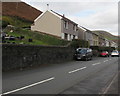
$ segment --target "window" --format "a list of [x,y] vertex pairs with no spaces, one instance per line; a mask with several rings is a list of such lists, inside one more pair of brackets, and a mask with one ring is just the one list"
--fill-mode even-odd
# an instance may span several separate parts
[[68,29],[68,22],[66,21],[64,21],[64,28],[67,29]]
[[65,37],[63,38],[67,40],[68,36],[68,35],[66,32],[64,35]]
[[69,39],[72,40],[71,35],[70,33],[69,35]]
[[73,39],[75,39],[75,35],[73,35]]
[[77,31],[77,26],[75,25],[73,25],[73,30],[76,31]]

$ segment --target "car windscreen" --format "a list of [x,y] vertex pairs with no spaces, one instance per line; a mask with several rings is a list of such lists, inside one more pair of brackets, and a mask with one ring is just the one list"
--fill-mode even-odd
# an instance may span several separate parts
[[76,51],[78,52],[82,50],[83,49],[77,49]]
[[87,52],[87,50],[83,49],[82,48],[79,52],[79,53],[83,53],[82,54]]
[[112,51],[112,53],[118,53],[118,51]]
[[107,53],[107,51],[103,51],[102,53]]

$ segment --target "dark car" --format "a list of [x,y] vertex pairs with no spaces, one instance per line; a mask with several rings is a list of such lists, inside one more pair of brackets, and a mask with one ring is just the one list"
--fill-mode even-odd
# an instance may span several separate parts
[[89,60],[92,60],[93,52],[92,54],[92,49],[86,48],[77,48],[75,54],[74,53],[74,58],[77,60],[87,60],[85,61]]
[[102,51],[100,54],[100,56],[105,57],[109,57],[109,53],[106,51]]

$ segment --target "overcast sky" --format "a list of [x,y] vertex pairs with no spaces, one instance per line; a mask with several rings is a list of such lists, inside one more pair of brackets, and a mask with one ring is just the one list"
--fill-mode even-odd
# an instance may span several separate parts
[[81,26],[83,26],[91,30],[102,30],[107,31],[114,35],[118,35],[118,1],[120,0],[21,0],[31,5],[39,10],[43,11],[43,12],[47,10],[47,4],[49,4],[49,10],[53,10],[61,14],[65,14],[65,16],[77,23]]

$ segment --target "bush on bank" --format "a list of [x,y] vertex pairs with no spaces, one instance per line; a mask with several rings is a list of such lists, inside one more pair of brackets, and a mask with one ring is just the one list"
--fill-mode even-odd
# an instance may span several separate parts
[[99,46],[91,46],[89,47],[93,50],[96,50],[100,52],[102,51],[106,51],[111,52],[116,49],[114,48],[116,47],[111,47]]
[[73,39],[71,43],[71,47],[76,48],[80,48],[78,47],[84,48],[88,48],[89,46],[89,45],[88,41],[83,40],[79,39]]

